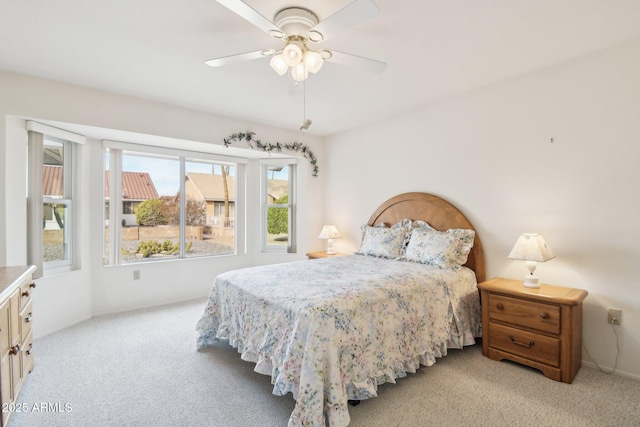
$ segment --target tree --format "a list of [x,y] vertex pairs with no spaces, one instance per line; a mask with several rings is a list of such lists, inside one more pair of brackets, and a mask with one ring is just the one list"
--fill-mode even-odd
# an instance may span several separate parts
[[[267,230],[269,234],[283,234],[288,233],[288,207],[273,207],[268,209],[267,218]],[[284,195],[278,199],[273,202],[273,204],[288,204],[288,195]]]
[[137,223],[141,225],[148,226],[165,225],[169,223],[169,219],[163,213],[163,201],[160,199],[149,199],[142,202],[138,207],[135,214]]
[[[207,212],[206,211],[206,202],[193,199],[187,199],[185,213],[185,222],[187,226],[204,226],[206,223]],[[164,199],[160,209],[162,216],[172,225],[180,225],[180,193],[178,192],[174,199]]]
[[229,226],[229,218],[230,214],[229,201],[229,193],[228,188],[227,177],[229,174],[229,165],[221,165],[221,169],[223,178],[224,198],[224,226],[227,227]]
[[185,219],[186,225],[191,226],[204,226],[206,223],[207,212],[206,209],[206,204],[203,200],[202,202],[195,199],[188,199],[186,205],[185,215]]

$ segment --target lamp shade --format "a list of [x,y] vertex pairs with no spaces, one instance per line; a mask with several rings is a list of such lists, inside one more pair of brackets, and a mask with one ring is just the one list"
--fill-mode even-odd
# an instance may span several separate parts
[[270,62],[270,65],[274,71],[275,71],[281,76],[285,74],[288,70],[288,66],[285,61],[282,54],[278,54],[278,55],[273,56]]
[[333,225],[325,225],[322,230],[318,238],[323,239],[335,239],[340,238],[342,237],[335,226]]
[[297,42],[292,41],[287,44],[283,50],[282,54],[284,60],[288,66],[294,66],[299,63],[302,59],[303,53],[302,49],[298,46]]
[[321,69],[324,61],[322,57],[318,52],[310,51],[306,51],[303,55],[302,59],[305,65],[305,68],[310,72],[315,74]]
[[291,67],[291,74],[295,82],[296,81],[297,82],[305,80],[308,78],[308,71],[305,66],[304,62],[301,62]]
[[531,261],[543,262],[555,257],[547,243],[541,235],[532,233],[528,234],[522,234],[517,241],[507,258]]

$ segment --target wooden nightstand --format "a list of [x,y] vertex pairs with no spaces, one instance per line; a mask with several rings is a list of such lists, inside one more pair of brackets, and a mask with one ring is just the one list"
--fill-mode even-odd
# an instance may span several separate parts
[[313,251],[315,252],[311,252],[305,253],[309,260],[310,259],[330,258],[331,257],[344,256],[348,254],[346,254],[337,252],[337,253],[331,255],[326,253],[326,251]]
[[499,278],[495,278],[478,284],[481,293],[483,336],[483,355],[495,360],[508,359],[540,370],[549,378],[571,384],[581,365],[582,300],[589,294],[583,290],[542,284],[539,288],[525,288],[522,281]]

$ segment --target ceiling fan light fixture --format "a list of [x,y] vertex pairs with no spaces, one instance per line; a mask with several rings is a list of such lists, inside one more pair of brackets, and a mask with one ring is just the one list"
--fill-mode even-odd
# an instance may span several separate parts
[[303,55],[302,59],[308,72],[315,74],[322,68],[324,61],[322,57],[318,52],[312,51],[306,51]]
[[302,43],[294,40],[288,42],[284,49],[282,54],[284,59],[288,66],[294,66],[301,62],[303,54]]
[[298,82],[306,80],[308,77],[308,71],[305,66],[304,62],[299,62],[299,63],[291,67],[291,74],[294,80],[294,81]]
[[271,66],[273,70],[281,76],[285,74],[288,70],[288,66],[282,54],[278,54],[273,56],[270,62],[270,66]]

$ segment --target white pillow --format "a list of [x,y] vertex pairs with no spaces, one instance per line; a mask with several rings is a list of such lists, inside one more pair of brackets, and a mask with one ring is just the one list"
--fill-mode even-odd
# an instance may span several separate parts
[[456,268],[466,263],[469,252],[473,246],[473,242],[475,235],[475,231],[468,229],[451,229],[444,232],[426,228],[417,228],[412,231],[410,240],[405,253],[406,260],[437,266],[443,268]]

